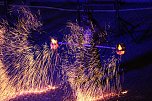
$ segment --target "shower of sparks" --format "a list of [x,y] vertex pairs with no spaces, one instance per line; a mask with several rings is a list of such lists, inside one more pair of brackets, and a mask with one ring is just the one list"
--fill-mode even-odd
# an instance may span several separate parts
[[[109,58],[105,60],[101,60],[99,54],[98,50],[94,42],[93,38],[92,33],[96,33],[92,25],[91,28],[85,28],[80,26],[76,23],[68,23],[68,27],[71,32],[66,38],[66,48],[63,53],[59,55],[58,50],[58,45],[57,40],[51,38],[51,43],[49,47],[47,44],[41,46],[36,44],[36,45],[31,44],[28,39],[30,35],[32,30],[38,31],[42,24],[38,19],[36,15],[32,14],[27,8],[22,8],[22,7],[17,10],[19,15],[18,21],[15,23],[14,27],[9,27],[7,21],[0,22],[0,100],[4,101],[8,100],[17,96],[23,95],[31,93],[38,94],[49,91],[50,90],[54,90],[60,86],[61,80],[63,84],[68,81],[73,91],[75,97],[77,101],[95,101],[100,99],[104,100],[117,95],[121,92],[121,87],[120,76],[118,72],[119,68],[117,65],[119,61],[114,55],[109,56]],[[62,72],[59,67],[62,61]],[[88,44],[91,46],[87,47],[83,44]],[[104,37],[104,33],[102,33]]]
[[38,93],[45,92],[49,90],[55,89],[56,87],[54,86],[55,82],[53,78],[55,68],[57,68],[57,65],[59,60],[59,56],[57,52],[56,51],[52,51],[45,43],[42,48],[41,50],[38,45],[34,46],[30,44],[28,40],[29,34],[32,34],[30,30],[38,30],[42,25],[35,15],[31,13],[28,9],[24,8],[20,8],[16,11],[18,11],[19,17],[15,27],[9,27],[8,29],[7,21],[4,21],[5,23],[2,22],[0,25],[0,97],[1,101],[10,99],[12,96],[29,93]]
[[[70,28],[71,34],[65,39],[67,42],[68,52],[62,57],[64,57],[63,62],[63,70],[67,76],[69,82],[73,90],[74,90],[77,101],[93,101],[101,99],[101,100],[109,98],[115,95],[115,96],[119,94],[121,90],[121,87],[120,76],[118,73],[118,68],[117,64],[118,60],[116,59],[115,55],[113,55],[106,60],[100,60],[100,57],[98,51],[93,42],[93,39],[91,35],[87,36],[87,39],[84,37],[88,29],[84,29],[86,28],[80,26],[76,23],[73,23],[69,22],[68,25],[69,30]],[[86,47],[82,44],[87,44],[91,44],[91,47]],[[100,54],[103,55],[104,57],[104,54]]]

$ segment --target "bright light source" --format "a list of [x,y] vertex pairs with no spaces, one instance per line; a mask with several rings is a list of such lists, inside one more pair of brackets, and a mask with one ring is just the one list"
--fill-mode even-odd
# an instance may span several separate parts
[[54,50],[58,48],[59,44],[58,46],[58,41],[52,38],[51,39],[51,44],[50,45],[51,49],[55,49]]
[[129,92],[126,90],[124,91],[122,91],[121,94],[127,94]]
[[119,43],[121,44],[118,44],[116,48],[116,52],[118,55],[122,55],[125,54],[125,45],[123,43]]
[[52,38],[51,41],[52,44],[57,44],[57,40],[56,40]]

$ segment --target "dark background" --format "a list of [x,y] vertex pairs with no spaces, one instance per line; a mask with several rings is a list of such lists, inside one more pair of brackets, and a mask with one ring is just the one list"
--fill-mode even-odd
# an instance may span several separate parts
[[[43,25],[44,36],[37,40],[41,43],[49,40],[47,36],[52,36],[56,37],[60,41],[62,41],[64,35],[69,34],[66,31],[66,24],[69,20],[75,22],[79,17],[78,9],[83,10],[85,6],[87,6],[92,12],[93,17],[103,30],[107,30],[107,40],[106,45],[113,46],[121,42],[126,45],[126,54],[122,56],[122,60],[120,65],[124,72],[124,76],[123,89],[128,90],[128,94],[118,98],[111,100],[115,100],[117,99],[123,101],[151,101],[152,99],[152,59],[152,0],[88,0],[88,4],[86,5],[85,0],[5,0],[7,1],[1,0],[0,3],[0,18],[7,18],[10,24],[14,22],[12,22],[13,17],[8,13],[11,6],[16,5],[16,6],[25,5],[30,7],[31,11],[38,14],[40,10],[40,15],[39,19],[42,21]],[[19,98],[18,101],[24,101],[22,100],[29,101],[61,101],[55,97],[44,99],[50,96],[52,92],[47,93],[49,94],[39,95],[29,95],[34,97],[32,98],[28,96]],[[63,94],[61,89],[58,91],[53,91],[54,95],[58,96]],[[38,34],[34,34],[36,38]]]

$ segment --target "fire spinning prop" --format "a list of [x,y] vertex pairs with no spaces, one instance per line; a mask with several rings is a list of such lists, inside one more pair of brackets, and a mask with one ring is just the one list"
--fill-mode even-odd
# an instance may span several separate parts
[[[125,53],[125,48],[123,44],[118,44],[118,47],[99,46],[93,43],[93,39],[92,34],[86,34],[89,33],[93,33],[91,30],[81,27],[76,23],[68,23],[67,27],[70,29],[71,33],[65,39],[65,43],[59,42],[52,38],[51,40],[50,47],[46,44],[43,45],[41,49],[39,45],[34,45],[29,43],[28,37],[32,34],[30,30],[38,30],[42,25],[40,21],[38,21],[37,17],[33,14],[27,9],[23,8],[19,8],[18,11],[19,17],[17,22],[14,27],[9,27],[6,21],[1,22],[0,27],[0,99],[5,101],[22,94],[33,93],[38,93],[45,92],[50,90],[54,90],[63,83],[68,81],[74,93],[76,101],[92,101],[109,98],[113,96],[118,95],[121,91],[121,85],[119,71],[119,61],[113,54],[107,59],[101,61],[97,48],[106,48],[110,49],[115,50],[117,54],[122,55]],[[58,51],[59,45],[62,45],[65,44],[67,49],[62,53],[59,54]],[[61,62],[62,72],[60,71],[55,74],[55,70],[59,70],[58,67],[60,60]],[[62,82],[57,84],[57,79]],[[54,75],[57,75],[56,79],[54,79]],[[61,75],[63,76],[61,81]]]

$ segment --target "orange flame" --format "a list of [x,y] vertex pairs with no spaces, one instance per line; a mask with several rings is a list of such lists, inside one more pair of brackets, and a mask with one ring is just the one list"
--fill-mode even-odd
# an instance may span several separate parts
[[122,47],[119,43],[118,48],[118,50],[122,50]]
[[52,44],[57,44],[57,40],[56,40],[52,38],[51,41]]
[[125,51],[121,45],[120,43],[117,48],[116,54],[117,53],[119,55],[121,55],[125,54]]
[[59,45],[58,46],[58,41],[52,38],[51,41],[51,45],[50,43],[51,49],[57,49]]

